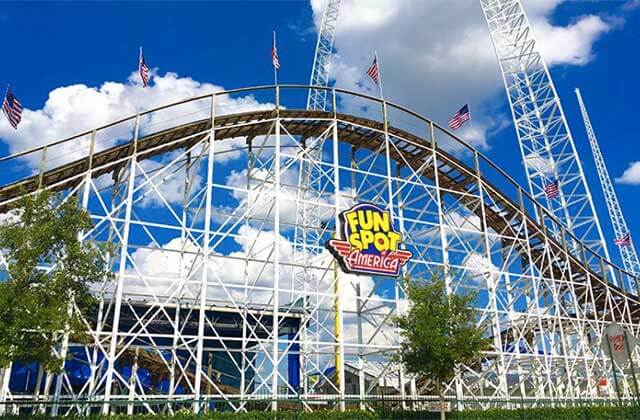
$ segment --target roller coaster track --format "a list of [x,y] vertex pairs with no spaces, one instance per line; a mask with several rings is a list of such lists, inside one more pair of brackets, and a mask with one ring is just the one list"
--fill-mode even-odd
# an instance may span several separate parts
[[[515,238],[514,243],[524,261],[540,261],[545,248],[551,246],[557,252],[565,255],[564,260],[538,267],[542,273],[554,278],[571,278],[576,299],[585,303],[585,315],[602,320],[615,320],[621,317],[640,323],[640,300],[637,296],[611,284],[604,274],[610,266],[622,274],[622,270],[601,258],[603,269],[595,273],[583,259],[568,252],[567,241],[572,237],[566,232],[559,238],[555,236],[522,205],[523,198],[533,199],[506,174],[479,152],[466,145],[476,157],[493,166],[504,178],[501,182],[505,181],[517,186],[519,200],[510,198],[498,188],[496,183],[443,148],[433,139],[422,138],[400,128],[388,126],[381,122],[366,118],[326,111],[294,109],[272,109],[225,115],[215,117],[215,141],[243,137],[249,139],[269,134],[275,119],[279,118],[283,127],[292,135],[297,135],[303,139],[315,137],[326,131],[334,117],[338,122],[338,134],[341,142],[346,142],[357,148],[375,151],[373,145],[384,140],[386,128],[394,146],[389,154],[397,163],[417,169],[432,155],[437,155],[436,165],[442,190],[457,193],[456,198],[466,204],[468,209],[480,216],[478,206],[471,205],[474,200],[469,196],[480,184],[492,202],[485,207],[486,228]],[[204,140],[211,131],[211,119],[203,119],[144,136],[65,164],[1,187],[0,192],[0,212],[6,212],[21,195],[45,188],[56,191],[69,189],[81,182],[88,173],[95,178],[113,171],[126,163],[134,153],[140,161],[177,149],[186,148]],[[439,125],[401,106],[385,103],[387,107],[393,107],[421,120],[426,124],[444,131]],[[0,162],[23,157],[37,149],[0,158]],[[333,89],[333,93],[355,95],[375,102],[379,100],[356,93]],[[521,246],[526,234],[513,228],[518,225],[526,226],[528,247]],[[432,180],[435,175],[431,161],[431,168],[423,173]],[[540,206],[538,209],[547,220],[555,219]],[[583,245],[582,256],[590,251]],[[290,85],[279,88],[303,88]],[[72,140],[53,142],[49,146]],[[80,136],[92,135],[90,130]],[[237,90],[264,89],[268,87]],[[452,138],[463,141],[448,133]]]

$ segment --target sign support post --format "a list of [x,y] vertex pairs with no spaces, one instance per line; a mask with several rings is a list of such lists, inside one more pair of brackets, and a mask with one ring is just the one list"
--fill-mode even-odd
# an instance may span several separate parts
[[638,400],[639,396],[637,378],[635,370],[635,366],[631,356],[631,349],[635,347],[637,343],[636,337],[629,334],[625,328],[615,322],[612,322],[604,328],[604,342],[601,343],[601,349],[608,354],[611,360],[617,397],[621,404],[620,386],[617,375],[616,369],[616,365],[623,369],[630,363],[631,374],[633,379],[634,399]]
[[620,405],[621,403],[621,399],[619,385],[616,370],[616,363],[613,357],[613,354],[608,334],[606,334],[605,337],[607,347],[610,358],[613,373],[615,390],[619,403]]

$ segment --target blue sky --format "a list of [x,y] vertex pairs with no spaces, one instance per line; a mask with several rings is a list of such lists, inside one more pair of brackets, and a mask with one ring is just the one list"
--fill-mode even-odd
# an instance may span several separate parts
[[[137,48],[143,44],[147,61],[161,75],[171,71],[199,82],[230,88],[272,83],[273,75],[270,60],[271,30],[277,29],[281,65],[280,82],[307,83],[315,45],[314,10],[320,10],[320,0],[302,1],[100,3],[7,2],[0,9],[0,52],[5,61],[0,72],[0,89],[10,82],[26,109],[41,110],[54,89],[80,84],[97,89],[108,81],[124,84],[137,65]],[[372,0],[367,4],[357,0],[343,9],[336,39],[337,54],[334,70],[337,86],[366,89],[361,80],[374,48],[379,51],[386,97],[442,122],[466,101],[470,104],[475,121],[473,131],[462,132],[521,182],[524,174],[503,89],[478,2],[462,0],[451,1],[451,7],[442,7],[442,1],[400,1],[385,5]],[[637,76],[640,60],[636,54],[640,36],[640,11],[637,2],[537,0],[524,2],[534,27],[551,58],[553,74],[608,237],[612,234],[573,90],[580,86],[612,177],[620,177],[630,164],[640,160],[637,130],[637,98],[640,94],[640,80]],[[640,166],[635,184],[615,185],[633,236],[640,239],[640,221],[636,215],[640,202]],[[38,144],[37,131],[21,137],[2,128],[0,120],[0,155]],[[68,126],[52,131],[60,136],[73,134]],[[89,128],[78,123],[77,131]]]

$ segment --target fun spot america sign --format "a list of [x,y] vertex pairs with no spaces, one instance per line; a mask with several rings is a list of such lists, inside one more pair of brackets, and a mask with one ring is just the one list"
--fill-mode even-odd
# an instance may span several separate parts
[[402,267],[412,256],[412,252],[399,248],[402,244],[402,234],[394,228],[390,212],[370,203],[361,203],[340,214],[341,229],[336,233],[341,237],[327,241],[326,245],[340,264],[343,270],[348,273],[397,277]]

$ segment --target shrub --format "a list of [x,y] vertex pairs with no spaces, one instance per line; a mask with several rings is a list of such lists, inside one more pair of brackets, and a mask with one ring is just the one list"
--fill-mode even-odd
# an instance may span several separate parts
[[[181,411],[172,416],[166,414],[150,415],[151,414],[129,416],[125,415],[101,416],[79,416],[63,417],[67,419],[98,420],[189,420],[193,419],[210,420],[425,420],[436,419],[440,416],[437,412],[403,411],[384,411],[374,412],[355,410],[349,410],[342,412],[320,410],[312,413],[291,411],[268,412],[262,411],[255,411],[244,413],[213,412],[197,415],[189,412]],[[448,413],[447,418],[451,420],[640,420],[640,406],[583,406],[585,407],[530,408],[509,410],[505,409],[475,410],[467,410],[459,412]],[[38,420],[50,419],[53,417],[42,415],[6,416],[10,419],[21,420],[33,419]]]

